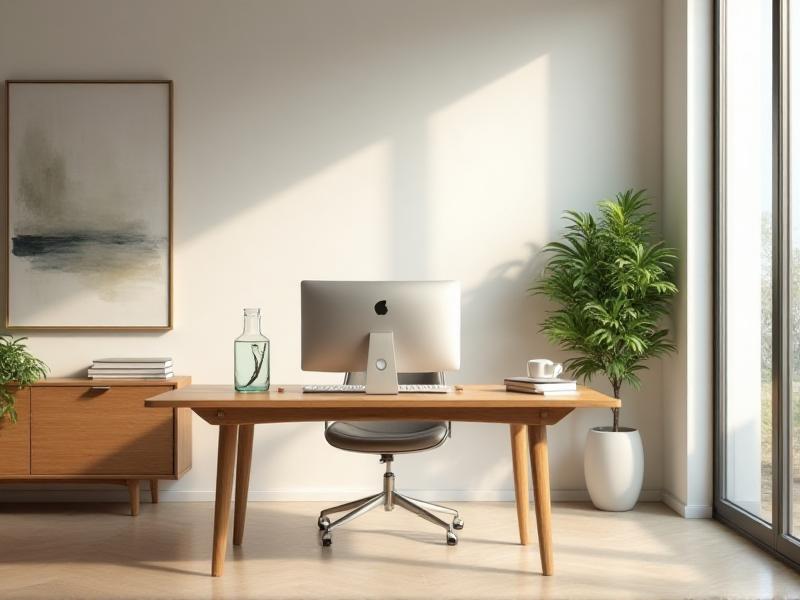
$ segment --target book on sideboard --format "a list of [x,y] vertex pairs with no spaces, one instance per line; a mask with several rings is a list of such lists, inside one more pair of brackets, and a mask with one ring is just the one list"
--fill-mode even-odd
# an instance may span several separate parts
[[120,371],[112,371],[104,370],[99,372],[91,369],[88,372],[88,377],[96,379],[169,379],[175,376],[173,371],[158,373],[135,373]]
[[89,378],[95,378],[122,379],[126,378],[135,379],[168,379],[174,377],[174,369],[172,359],[168,357],[140,358],[121,357],[119,358],[106,358],[94,360],[87,373]]
[[91,368],[110,368],[114,369],[127,368],[164,368],[173,366],[173,359],[168,357],[144,358],[128,358],[123,357],[119,358],[109,358],[95,359]]
[[174,370],[172,366],[169,367],[161,368],[104,368],[90,367],[89,371],[94,371],[99,373],[120,374],[128,373],[135,374],[158,374],[166,372],[171,372]]

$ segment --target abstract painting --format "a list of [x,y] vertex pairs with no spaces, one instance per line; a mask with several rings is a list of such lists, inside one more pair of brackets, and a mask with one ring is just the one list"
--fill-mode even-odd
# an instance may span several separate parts
[[168,81],[7,81],[6,85],[8,181],[7,228],[8,239],[6,328],[79,329],[171,329],[172,129],[172,84]]

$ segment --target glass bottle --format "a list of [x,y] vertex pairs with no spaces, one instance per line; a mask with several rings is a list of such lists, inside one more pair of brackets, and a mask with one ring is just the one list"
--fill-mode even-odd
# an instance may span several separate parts
[[244,325],[242,334],[234,340],[234,381],[236,390],[242,392],[251,392],[268,391],[270,378],[270,340],[261,333],[260,318],[260,308],[244,308]]

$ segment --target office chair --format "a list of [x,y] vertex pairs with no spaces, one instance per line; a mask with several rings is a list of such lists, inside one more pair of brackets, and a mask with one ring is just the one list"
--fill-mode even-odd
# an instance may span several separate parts
[[[391,511],[397,505],[445,529],[447,545],[457,545],[458,539],[454,531],[463,529],[463,521],[456,510],[405,496],[395,491],[395,476],[391,469],[395,454],[424,451],[440,447],[451,434],[451,423],[442,421],[362,421],[354,422],[338,421],[325,423],[325,437],[330,445],[343,450],[380,455],[380,462],[386,465],[382,492],[321,511],[318,521],[323,546],[331,546],[333,530],[382,505],[386,511]],[[410,373],[397,375],[400,384],[444,384],[444,373]],[[348,373],[345,377],[345,384],[364,384],[364,373]],[[432,513],[437,512],[453,516],[451,524]],[[327,515],[346,512],[344,516],[332,522]]]

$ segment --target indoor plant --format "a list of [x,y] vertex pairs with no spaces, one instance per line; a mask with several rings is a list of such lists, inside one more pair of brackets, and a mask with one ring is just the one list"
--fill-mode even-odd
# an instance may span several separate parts
[[[638,372],[646,368],[646,360],[675,350],[662,323],[670,308],[670,298],[678,292],[672,280],[676,258],[675,250],[653,239],[653,213],[649,211],[645,190],[630,190],[598,203],[600,215],[598,221],[589,213],[567,211],[564,218],[568,223],[563,241],[553,242],[544,247],[550,256],[542,278],[530,290],[547,297],[557,305],[542,322],[542,331],[563,349],[578,354],[565,361],[566,370],[585,381],[600,373],[609,379],[615,398],[619,398],[622,384],[640,387]],[[643,474],[643,451],[638,430],[619,427],[619,408],[614,408],[612,427],[596,427],[589,432],[584,463],[587,486],[594,505],[604,510],[628,510],[634,506],[641,490]]]
[[16,422],[17,418],[14,393],[19,389],[28,386],[45,377],[48,370],[47,365],[40,359],[31,354],[24,343],[25,337],[15,339],[11,336],[0,335],[0,423],[7,416],[12,422]]

